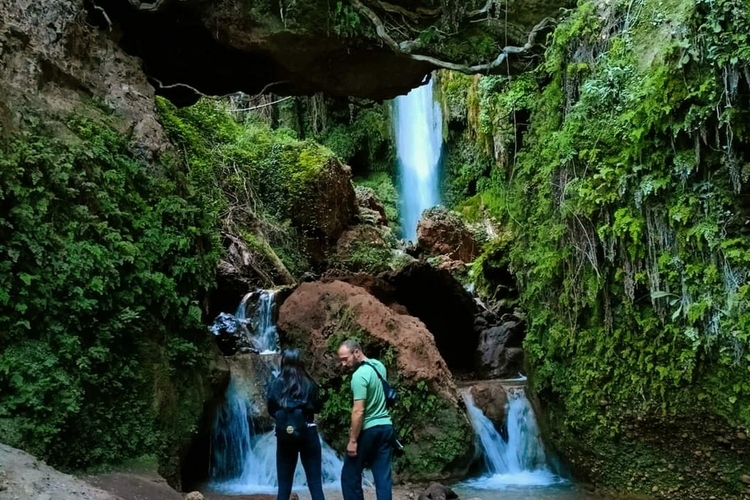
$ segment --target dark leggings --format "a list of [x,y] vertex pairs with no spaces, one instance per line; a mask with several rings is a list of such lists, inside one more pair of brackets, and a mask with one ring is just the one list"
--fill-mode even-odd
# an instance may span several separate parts
[[276,464],[277,468],[278,486],[277,500],[289,500],[292,489],[294,475],[299,455],[303,466],[312,500],[325,500],[322,487],[321,446],[316,427],[307,427],[301,440],[290,442],[277,440]]

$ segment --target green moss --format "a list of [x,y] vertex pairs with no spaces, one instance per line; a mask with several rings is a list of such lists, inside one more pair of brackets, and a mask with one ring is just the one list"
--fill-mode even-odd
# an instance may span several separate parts
[[[499,79],[478,83],[479,110],[455,143],[466,148],[472,133],[481,140],[473,152],[451,160],[458,209],[474,218],[488,214],[509,229],[510,243],[489,246],[474,268],[479,274],[508,265],[515,273],[530,323],[525,345],[534,387],[546,407],[548,439],[574,462],[576,472],[618,491],[675,493],[679,482],[694,495],[730,498],[742,489],[735,474],[748,463],[744,456],[715,444],[716,437],[750,427],[750,385],[745,381],[750,362],[748,287],[750,241],[737,193],[745,189],[738,164],[746,163],[748,98],[728,85],[724,75],[737,74],[750,59],[747,4],[727,0],[718,2],[645,2],[637,11],[616,3],[601,11],[595,2],[583,2],[558,24],[545,56],[544,72],[515,88]],[[669,472],[644,480],[642,471],[658,462],[680,462],[679,453],[692,454],[681,445],[680,422],[689,423],[690,440],[721,461],[714,476],[697,477]],[[517,152],[483,171],[474,159],[503,147]],[[710,429],[689,420],[697,412],[714,423]],[[654,433],[633,431],[632,425],[658,428]],[[686,23],[671,23],[673,13]],[[683,467],[701,467],[686,459]],[[481,288],[492,289],[492,277]],[[623,26],[612,20],[628,19]]]
[[[196,177],[167,155],[161,163],[146,164],[128,149],[128,139],[107,123],[82,116],[98,116],[89,109],[68,117],[66,140],[53,138],[49,129],[36,127],[4,140],[0,147],[0,191],[6,208],[0,218],[1,279],[0,284],[0,420],[5,440],[65,469],[83,468],[93,464],[114,463],[155,450],[171,455],[174,442],[183,439],[187,424],[172,433],[163,432],[172,418],[166,407],[156,404],[158,393],[189,372],[199,378],[207,366],[202,311],[197,301],[211,285],[218,256],[216,213]],[[184,400],[175,389],[171,402],[177,407]],[[156,371],[165,372],[161,380]]]
[[[170,137],[183,151],[194,175],[200,178],[210,193],[210,200],[224,217],[223,225],[231,228],[257,252],[265,276],[273,277],[278,274],[275,265],[278,257],[292,274],[298,277],[307,270],[308,260],[301,235],[311,228],[316,228],[316,211],[323,208],[311,205],[326,182],[326,177],[333,166],[334,154],[327,148],[311,140],[300,141],[286,128],[274,130],[264,123],[249,121],[242,124],[235,121],[224,105],[218,101],[202,100],[190,107],[178,109],[165,100],[157,99],[162,122]],[[262,282],[265,287],[274,283]]]

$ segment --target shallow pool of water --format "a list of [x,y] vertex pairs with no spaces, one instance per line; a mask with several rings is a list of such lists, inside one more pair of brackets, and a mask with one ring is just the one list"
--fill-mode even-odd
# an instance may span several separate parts
[[527,471],[511,474],[503,474],[487,475],[467,480],[451,487],[458,494],[461,500],[476,499],[481,500],[573,500],[594,499],[598,498],[574,485],[568,481],[557,476],[546,470],[539,470],[535,471]]

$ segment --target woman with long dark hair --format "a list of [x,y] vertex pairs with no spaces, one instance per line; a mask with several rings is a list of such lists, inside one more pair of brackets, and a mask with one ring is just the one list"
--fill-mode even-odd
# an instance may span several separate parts
[[275,419],[277,442],[276,460],[278,483],[277,500],[289,500],[292,489],[294,473],[299,455],[303,466],[312,500],[324,500],[322,484],[321,445],[313,415],[322,409],[318,386],[305,369],[298,349],[285,349],[281,356],[281,374],[269,384],[267,396],[267,405],[269,413]]

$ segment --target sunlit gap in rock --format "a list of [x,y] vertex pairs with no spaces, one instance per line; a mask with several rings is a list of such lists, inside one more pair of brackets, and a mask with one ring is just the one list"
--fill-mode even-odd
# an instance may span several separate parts
[[[268,431],[268,418],[263,422],[263,404],[266,387],[271,378],[278,375],[279,342],[275,321],[275,291],[263,290],[247,294],[242,300],[234,316],[225,313],[219,316],[211,330],[216,332],[232,328],[244,338],[241,344],[254,346],[248,353],[240,352],[228,358],[230,366],[230,380],[223,403],[216,414],[211,435],[209,486],[214,491],[231,494],[274,493],[278,486],[275,463],[276,439],[273,430]],[[332,448],[322,441],[322,464],[324,487],[338,487],[343,463]],[[294,480],[295,489],[307,487],[302,464],[298,463]]]
[[485,465],[485,475],[463,482],[462,487],[480,490],[492,490],[530,486],[541,487],[564,483],[565,480],[554,474],[550,469],[533,410],[522,387],[509,387],[506,419],[507,440],[495,429],[494,425],[475,404],[469,390],[461,391],[466,404],[468,415],[475,433],[477,448],[481,451]]
[[442,148],[442,118],[440,106],[433,96],[433,84],[431,79],[427,84],[412,90],[405,96],[399,96],[394,100],[395,120],[395,138],[400,190],[400,204],[402,236],[405,240],[416,241],[417,224],[423,211],[440,203],[439,183],[440,171],[440,160]]

